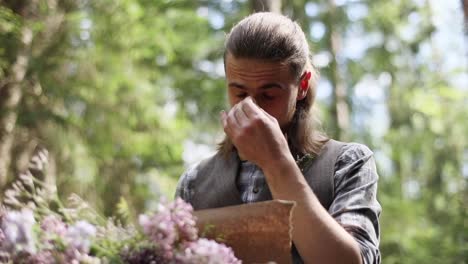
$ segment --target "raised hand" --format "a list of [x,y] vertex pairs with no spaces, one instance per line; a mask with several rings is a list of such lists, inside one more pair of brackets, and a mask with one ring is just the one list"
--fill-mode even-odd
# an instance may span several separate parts
[[266,112],[255,103],[251,96],[249,96],[235,105],[234,105],[228,113],[221,111],[221,118],[225,133],[231,140],[237,149],[240,157],[254,163],[263,169],[270,166],[273,166],[275,162],[285,160],[290,154],[287,141],[276,119]]

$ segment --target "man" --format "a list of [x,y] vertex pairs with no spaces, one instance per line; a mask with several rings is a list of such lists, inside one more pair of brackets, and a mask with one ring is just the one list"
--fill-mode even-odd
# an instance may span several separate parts
[[231,31],[227,37],[224,57],[228,96],[231,109],[227,112],[222,112],[220,117],[226,137],[216,154],[188,170],[181,178],[176,195],[191,203],[196,210],[275,199],[296,201],[293,219],[294,263],[380,263],[378,220],[381,208],[376,199],[378,177],[371,151],[365,146],[353,143],[349,144],[329,140],[317,130],[312,108],[315,97],[317,74],[310,61],[309,49],[304,33],[298,24],[283,16],[271,13],[256,13],[240,21]]

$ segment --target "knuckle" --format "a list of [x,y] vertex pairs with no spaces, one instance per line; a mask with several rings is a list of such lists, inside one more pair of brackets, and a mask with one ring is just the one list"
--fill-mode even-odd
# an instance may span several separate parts
[[258,115],[254,115],[252,118],[252,124],[255,126],[264,126],[266,122],[265,121],[263,117],[262,119],[262,117]]
[[242,129],[242,134],[244,135],[248,135],[252,134],[255,130],[255,127],[251,125],[246,125],[248,126],[244,126]]

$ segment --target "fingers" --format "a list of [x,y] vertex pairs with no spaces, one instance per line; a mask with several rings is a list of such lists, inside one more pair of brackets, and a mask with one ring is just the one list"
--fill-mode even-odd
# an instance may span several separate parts
[[220,113],[220,116],[223,127],[224,133],[225,131],[226,136],[232,140],[233,137],[232,132],[233,134],[233,130],[231,124],[230,126],[228,121],[229,117],[228,113],[226,113],[223,109]]
[[253,98],[249,97],[244,100],[240,103],[243,103],[243,109],[246,114],[246,116],[250,118],[251,119],[261,119],[265,117],[271,121],[275,121],[276,119],[267,112],[264,109],[257,105]]
[[249,118],[244,110],[243,103],[241,102],[236,105],[235,105],[231,111],[235,120],[237,125],[240,127],[241,127],[247,123]]
[[249,102],[253,103],[252,99],[251,97],[247,97],[247,98],[233,106],[229,112],[227,114],[227,124],[230,125],[231,123],[236,127],[241,127],[247,123],[249,119],[249,115],[248,108],[246,111],[246,103]]
[[276,121],[276,119],[261,108],[256,103],[252,97],[248,96],[243,100],[232,107],[228,113],[221,111],[221,118],[224,130],[228,136],[232,138],[234,134],[247,126],[252,122],[259,122],[263,123],[268,120],[272,121]]
[[221,111],[220,116],[221,114],[221,119],[225,133],[231,138],[233,137],[236,132],[240,131],[240,129],[248,123],[248,119],[243,110],[242,109],[240,104],[236,104],[227,114],[225,111]]
[[226,129],[227,125],[227,114],[223,109],[220,113],[220,117],[221,121],[222,124],[224,129]]
[[257,116],[259,112],[260,107],[258,107],[252,97],[249,96],[241,102],[238,104],[242,104],[241,106],[244,113],[248,118],[253,118]]

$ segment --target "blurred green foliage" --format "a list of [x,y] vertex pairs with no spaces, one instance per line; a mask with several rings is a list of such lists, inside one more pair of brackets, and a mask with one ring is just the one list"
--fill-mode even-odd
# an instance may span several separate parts
[[[215,145],[214,135],[219,132],[218,113],[225,105],[222,57],[224,36],[233,23],[249,13],[250,5],[245,1],[161,1],[131,0],[73,1],[69,0],[29,1],[0,1],[0,97],[0,117],[9,111],[17,115],[16,122],[0,124],[14,126],[8,177],[10,183],[23,168],[36,145],[46,146],[50,153],[49,181],[57,184],[60,195],[67,196],[75,191],[108,215],[117,213],[119,200],[124,196],[134,213],[152,208],[160,195],[172,197],[178,177],[184,171],[184,140],[189,139]],[[308,35],[314,52],[327,55],[332,64],[322,66],[322,89],[331,83],[337,71],[345,86],[351,117],[350,138],[367,144],[375,151],[380,175],[379,199],[383,207],[381,247],[384,263],[466,263],[468,259],[468,198],[466,169],[468,165],[468,93],[465,87],[457,87],[453,80],[466,75],[466,68],[449,69],[444,65],[444,51],[437,51],[434,45],[435,25],[430,1],[346,1],[331,8],[334,1],[299,1],[283,1],[283,12],[299,21]],[[27,71],[19,86],[21,98],[15,107],[6,107],[3,100],[9,96],[5,91],[15,73],[14,65],[22,53],[28,56]],[[318,103],[324,125],[330,135],[340,136],[334,115],[333,84],[329,95],[321,98]],[[389,119],[382,133],[377,133],[376,120],[371,118],[377,104],[387,109],[377,119]],[[380,97],[376,99],[358,90],[367,79],[377,80],[370,92],[377,91]],[[29,46],[20,45],[24,28],[33,30],[33,39]],[[341,49],[331,51],[330,38],[332,32],[342,37]],[[363,43],[349,41],[356,37],[366,39],[360,56],[354,49]]]

